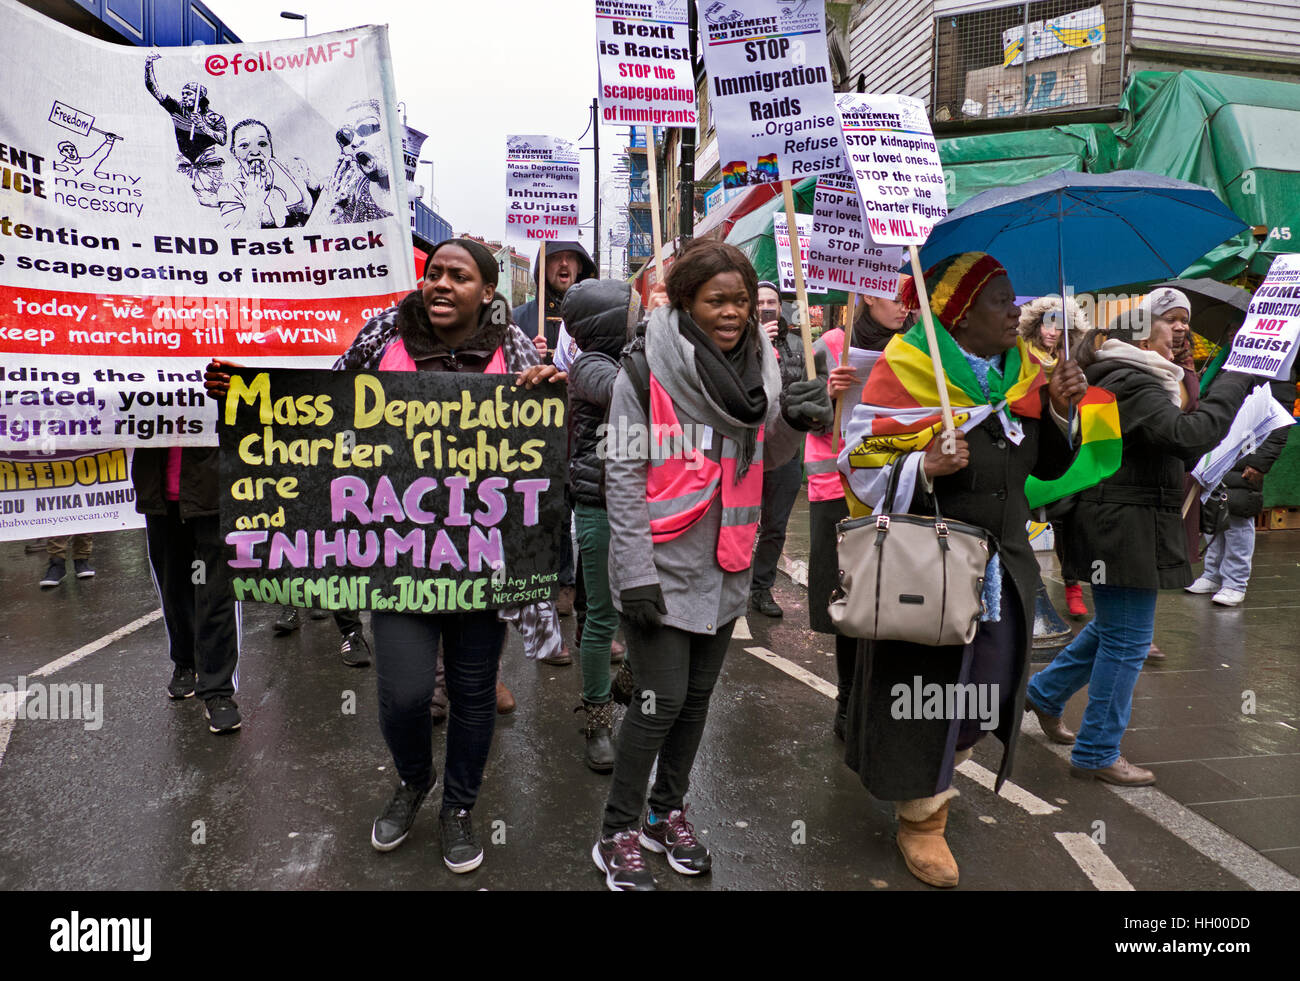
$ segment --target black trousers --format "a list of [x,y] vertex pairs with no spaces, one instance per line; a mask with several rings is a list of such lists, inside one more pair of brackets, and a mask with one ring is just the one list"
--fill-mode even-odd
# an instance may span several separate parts
[[623,625],[630,659],[635,666],[637,691],[620,727],[611,789],[604,813],[602,834],[609,835],[639,826],[651,769],[658,759],[657,776],[649,798],[650,808],[659,816],[682,808],[692,768],[705,727],[710,698],[725,657],[735,621],[723,625],[716,635],[697,634],[666,626],[645,632],[624,618]]
[[768,590],[773,586],[786,537],[789,518],[803,481],[803,467],[800,453],[793,459],[780,467],[764,472],[763,479],[761,513],[754,554],[751,591]]
[[175,665],[196,670],[196,695],[202,699],[233,695],[236,690],[240,627],[239,605],[233,597],[232,578],[219,532],[219,520],[216,515],[180,520],[178,503],[169,501],[166,515],[146,515],[147,546],[153,578],[160,597],[169,643],[169,654]]
[[496,717],[496,680],[506,627],[493,610],[450,614],[374,613],[371,620],[375,643],[380,726],[400,777],[409,785],[426,789],[436,781],[432,753],[433,728],[430,712],[435,686],[440,646],[450,707],[447,733],[443,808],[474,808],[490,750]]

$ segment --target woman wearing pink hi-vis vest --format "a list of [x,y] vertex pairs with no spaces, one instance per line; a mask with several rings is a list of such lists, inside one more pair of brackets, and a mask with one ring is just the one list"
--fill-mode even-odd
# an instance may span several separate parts
[[[639,687],[620,729],[612,784],[593,858],[611,890],[651,890],[655,885],[640,848],[666,854],[672,869],[692,876],[710,870],[712,859],[686,819],[684,799],[710,702],[735,621],[746,610],[751,577],[750,563],[761,504],[762,471],[790,459],[801,432],[830,420],[832,410],[823,379],[795,381],[782,391],[776,356],[757,324],[757,278],[748,260],[736,248],[711,240],[695,240],[679,255],[666,280],[668,302],[652,312],[641,348],[634,344],[614,385],[606,433],[606,499],[610,529],[609,567],[612,593],[622,615],[630,660]],[[658,767],[645,822],[646,785],[657,758]]]
[[[836,541],[836,524],[849,516],[828,428],[808,433],[804,455],[810,523],[810,548],[808,566],[808,604],[810,628],[819,633],[836,634],[835,653],[837,676],[837,698],[832,730],[837,739],[844,739],[844,724],[856,659],[857,639],[837,635],[828,612],[831,593],[838,585]],[[909,326],[910,317],[903,304],[894,299],[868,296],[864,299],[852,328],[851,347],[869,351],[882,351],[891,338]],[[838,397],[855,384],[860,385],[867,379],[857,376],[850,365],[840,366],[844,331],[838,328],[822,333],[813,350],[835,366],[829,374],[828,387],[831,398]],[[846,404],[842,410],[846,420],[853,408]],[[910,276],[902,276],[900,282],[910,280]]]

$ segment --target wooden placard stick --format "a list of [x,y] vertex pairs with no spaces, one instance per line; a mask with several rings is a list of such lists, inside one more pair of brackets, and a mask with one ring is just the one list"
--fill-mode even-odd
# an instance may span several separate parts
[[798,310],[800,318],[807,379],[811,380],[816,377],[808,302],[802,267],[803,259],[799,238],[792,182],[788,179],[782,182],[785,208],[792,258]]
[[538,259],[538,278],[537,311],[538,315],[537,326],[537,336],[545,339],[546,280],[546,242],[542,239]]
[[923,270],[920,262],[918,245],[912,244],[909,249],[915,284],[920,303],[923,323],[941,405],[944,428],[940,450],[946,455],[951,455],[956,450],[954,421],[946,387],[946,378],[940,361],[937,337],[925,285]]
[[662,256],[662,234],[659,213],[657,166],[652,126],[646,126],[646,140],[652,235],[653,256],[656,273],[656,285],[664,283]]
[[[851,345],[852,332],[860,297],[859,293],[854,292],[847,313],[847,322],[845,327],[840,356],[839,366],[843,367],[849,365],[849,349]],[[835,412],[831,443],[832,454],[838,454],[843,404],[842,393],[835,398]]]

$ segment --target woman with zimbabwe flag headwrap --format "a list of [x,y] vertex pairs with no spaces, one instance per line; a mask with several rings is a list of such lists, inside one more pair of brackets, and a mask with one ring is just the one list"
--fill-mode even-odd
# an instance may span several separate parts
[[[1058,364],[1049,379],[1018,334],[1020,312],[1007,271],[987,253],[965,253],[944,259],[925,274],[940,362],[958,433],[945,455],[939,393],[923,323],[890,341],[866,382],[861,403],[854,408],[838,463],[847,478],[849,511],[854,517],[876,509],[932,515],[935,498],[944,517],[987,529],[995,546],[984,581],[982,622],[970,645],[942,647],[891,641],[861,642],[847,716],[846,761],[876,798],[894,801],[899,822],[898,844],[911,874],[933,886],[956,886],[959,870],[944,838],[955,767],[970,757],[972,747],[989,730],[1005,745],[996,786],[1009,776],[1023,703],[1038,567],[1025,531],[1032,507],[1096,482],[1118,464],[1118,447],[1108,456],[1086,442],[1073,466],[1066,431],[1071,405],[1085,396],[1076,427],[1085,435],[1094,430],[1092,399],[1098,396],[1113,414],[1113,400],[1088,390],[1084,375],[1073,361]],[[898,486],[892,507],[882,501],[895,468]],[[914,308],[920,305],[914,283],[902,299]]]

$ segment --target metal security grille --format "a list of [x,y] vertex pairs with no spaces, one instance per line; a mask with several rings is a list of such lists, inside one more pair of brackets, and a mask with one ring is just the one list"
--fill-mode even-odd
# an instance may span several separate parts
[[1125,0],[1029,0],[939,17],[935,19],[934,120],[938,123],[979,119],[989,120],[1045,113],[1062,113],[1116,106],[1122,90],[1124,46],[1129,3]]

